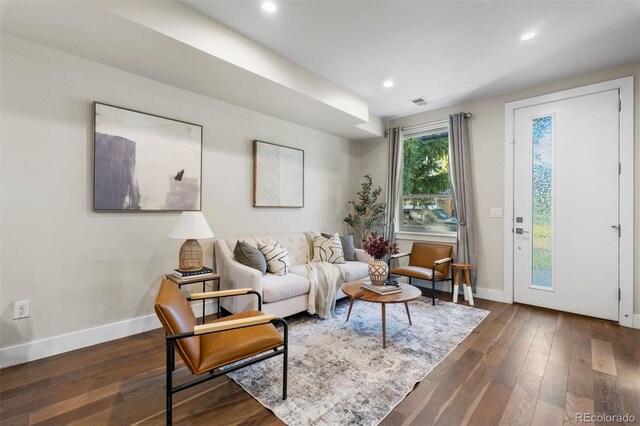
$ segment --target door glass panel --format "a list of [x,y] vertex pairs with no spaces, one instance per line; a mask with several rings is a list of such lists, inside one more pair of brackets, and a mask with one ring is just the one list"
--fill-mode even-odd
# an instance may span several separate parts
[[547,288],[552,288],[552,282],[553,234],[552,194],[553,128],[553,116],[547,116],[532,119],[532,133],[533,137],[532,146],[532,232],[532,285]]

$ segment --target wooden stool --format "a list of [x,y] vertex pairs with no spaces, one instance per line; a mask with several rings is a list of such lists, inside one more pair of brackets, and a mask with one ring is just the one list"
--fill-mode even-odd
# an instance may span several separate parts
[[453,289],[453,302],[457,304],[458,292],[461,277],[462,275],[463,288],[463,292],[465,300],[469,302],[470,305],[474,305],[473,295],[470,283],[470,271],[472,268],[472,264],[460,263],[453,263],[452,266],[454,274],[453,281],[454,288]]

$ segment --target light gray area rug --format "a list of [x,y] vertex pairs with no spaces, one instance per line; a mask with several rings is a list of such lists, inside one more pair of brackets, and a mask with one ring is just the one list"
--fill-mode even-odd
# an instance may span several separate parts
[[376,425],[447,355],[488,315],[488,311],[462,305],[439,301],[432,307],[430,299],[425,297],[409,303],[413,326],[409,326],[404,304],[387,304],[387,349],[382,349],[381,322],[381,305],[355,300],[349,323],[345,321],[349,303],[339,302],[333,319],[322,320],[315,316],[297,316],[289,321],[289,357],[288,400],[282,401],[282,356],[276,357],[229,374],[231,378],[288,425]]

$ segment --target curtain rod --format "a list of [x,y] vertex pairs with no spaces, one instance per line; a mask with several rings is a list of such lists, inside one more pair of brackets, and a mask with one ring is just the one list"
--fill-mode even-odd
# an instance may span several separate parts
[[[401,125],[401,129],[404,131],[402,132],[417,130],[426,130],[437,123],[442,123],[440,122],[446,121],[446,119],[444,120],[440,120],[437,122],[427,123],[410,126],[402,127]],[[472,117],[472,113],[468,112],[464,112],[464,117],[468,119]],[[386,131],[385,129],[385,137],[388,136],[389,130],[388,128]],[[439,125],[435,127],[439,127],[442,125]]]

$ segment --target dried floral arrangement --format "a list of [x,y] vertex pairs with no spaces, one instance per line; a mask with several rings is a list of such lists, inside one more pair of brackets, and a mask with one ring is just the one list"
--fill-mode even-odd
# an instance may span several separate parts
[[388,255],[398,254],[399,251],[397,243],[392,243],[381,235],[379,236],[376,232],[372,232],[363,242],[363,247],[366,252],[375,259],[382,259]]

